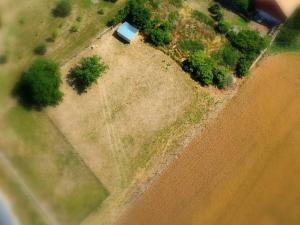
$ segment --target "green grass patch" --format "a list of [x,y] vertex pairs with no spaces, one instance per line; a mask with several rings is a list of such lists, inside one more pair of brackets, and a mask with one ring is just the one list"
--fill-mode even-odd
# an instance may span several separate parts
[[77,224],[89,214],[93,210],[101,204],[109,194],[105,188],[83,163],[75,152],[53,125],[47,116],[41,112],[29,112],[21,107],[14,107],[6,116],[7,125],[15,132],[17,141],[14,145],[14,150],[7,153],[15,166],[26,179],[42,201],[46,201],[50,207],[56,214],[59,220],[67,224]]
[[193,17],[197,20],[209,26],[213,27],[214,25],[214,21],[211,17],[204,13],[200,11],[196,10],[194,10],[192,14]]

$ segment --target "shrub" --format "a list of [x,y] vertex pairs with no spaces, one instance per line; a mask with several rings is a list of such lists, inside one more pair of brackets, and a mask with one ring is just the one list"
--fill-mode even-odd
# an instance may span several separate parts
[[91,85],[97,81],[98,77],[99,77],[107,70],[107,66],[103,63],[102,63],[100,58],[96,56],[92,56],[92,57],[81,58],[80,65],[70,70],[69,79],[71,85],[75,87],[79,93],[85,92]]
[[199,51],[192,54],[191,54],[189,58],[183,62],[183,69],[191,74],[191,77],[195,80],[199,82],[204,85],[208,85],[213,84],[214,72],[215,65],[213,61],[207,56],[202,52]]
[[81,22],[82,21],[82,17],[80,16],[79,15],[76,19],[77,22]]
[[256,56],[248,54],[250,55],[243,55],[239,60],[236,68],[236,72],[238,77],[242,77],[246,76],[249,72],[249,70],[255,58],[255,57]]
[[100,15],[103,15],[104,14],[104,10],[102,9],[100,9],[96,12]]
[[41,43],[35,47],[33,51],[34,51],[34,53],[38,55],[42,55],[46,54],[47,49],[47,45],[45,43]]
[[52,14],[56,17],[66,17],[70,15],[72,9],[71,4],[69,0],[59,0],[56,5],[54,9],[52,10]]
[[156,28],[153,28],[148,31],[148,38],[151,43],[157,46],[161,46],[167,44],[171,42],[171,29],[169,24],[168,23],[164,23],[162,24]]
[[229,75],[229,71],[224,67],[215,67],[213,71],[213,83],[220,89],[222,89],[226,87],[226,79]]
[[43,59],[36,59],[29,68],[23,75],[21,78],[19,90],[20,97],[23,102],[25,102],[31,106],[38,107],[42,107],[50,105],[55,105],[59,103],[62,99],[63,95],[59,89],[61,82],[59,68],[58,64],[54,63],[54,62]]
[[209,8],[209,12],[213,14],[217,14],[217,13],[221,12],[221,5],[218,3],[213,3]]
[[57,38],[58,35],[56,31],[55,31],[53,32],[52,32],[50,36],[45,40],[48,42],[55,42]]
[[252,53],[259,54],[263,49],[267,47],[268,43],[268,39],[261,37],[258,32],[250,30],[244,30],[236,34],[231,33],[228,35],[230,42],[231,40],[232,45],[239,49],[241,52],[246,54],[248,53]]
[[69,29],[70,32],[74,33],[78,31],[78,26],[74,25],[70,27],[72,28]]
[[185,40],[180,40],[178,43],[178,47],[183,51],[188,53],[192,53],[198,51],[204,50],[204,44],[201,42],[196,40],[184,39]]
[[223,20],[224,17],[222,12],[221,11],[213,15],[212,16],[215,21],[219,21]]
[[228,67],[232,69],[235,69],[238,61],[241,55],[240,52],[229,44],[227,44],[218,52],[217,53],[216,57],[219,63]]
[[226,34],[230,29],[230,24],[223,20],[221,21],[217,24],[215,28],[217,32],[224,34]]
[[7,63],[8,59],[7,60],[7,55],[3,54],[1,55],[0,56],[0,64],[4,64]]
[[214,25],[214,21],[208,16],[200,11],[194,10],[192,16],[197,20],[209,26],[213,27]]
[[171,26],[174,27],[179,17],[179,13],[177,11],[173,11],[169,13],[168,16],[168,21]]

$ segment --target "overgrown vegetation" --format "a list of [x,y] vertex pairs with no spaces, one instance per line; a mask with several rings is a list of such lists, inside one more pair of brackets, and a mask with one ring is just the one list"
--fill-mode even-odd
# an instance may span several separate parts
[[55,105],[59,103],[62,99],[63,95],[59,89],[61,82],[60,74],[59,69],[59,65],[51,61],[43,59],[36,59],[29,68],[23,75],[20,82],[17,92],[19,95],[21,102],[22,102],[29,106],[41,108],[50,105]]
[[80,65],[76,67],[71,70],[69,76],[69,80],[70,84],[76,88],[79,93],[85,92],[92,84],[96,82],[99,77],[107,70],[107,66],[103,63],[102,63],[100,58],[97,56],[92,56],[90,57],[82,58],[80,62]]

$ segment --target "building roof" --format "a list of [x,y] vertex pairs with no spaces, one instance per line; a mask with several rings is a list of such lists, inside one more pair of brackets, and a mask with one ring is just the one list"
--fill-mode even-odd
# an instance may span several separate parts
[[121,25],[120,25],[117,31],[118,35],[122,37],[124,39],[129,42],[133,40],[133,39],[137,34],[139,31],[139,30],[131,25],[127,22],[125,22]]
[[279,6],[287,18],[291,16],[296,9],[296,8],[300,6],[300,0],[274,0]]

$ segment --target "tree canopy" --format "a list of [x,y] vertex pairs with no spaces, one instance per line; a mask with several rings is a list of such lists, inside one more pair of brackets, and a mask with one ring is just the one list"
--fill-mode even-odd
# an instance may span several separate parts
[[63,95],[59,89],[61,82],[59,68],[58,64],[48,60],[42,59],[36,59],[29,68],[23,75],[20,82],[20,92],[22,100],[31,106],[40,107],[51,105],[55,105],[59,103],[62,99]]
[[97,56],[92,56],[90,57],[82,58],[79,65],[74,68],[70,71],[70,81],[72,85],[76,88],[79,93],[85,92],[91,85],[97,81],[98,77],[99,77],[106,71],[107,67],[104,63],[102,63],[100,58]]

